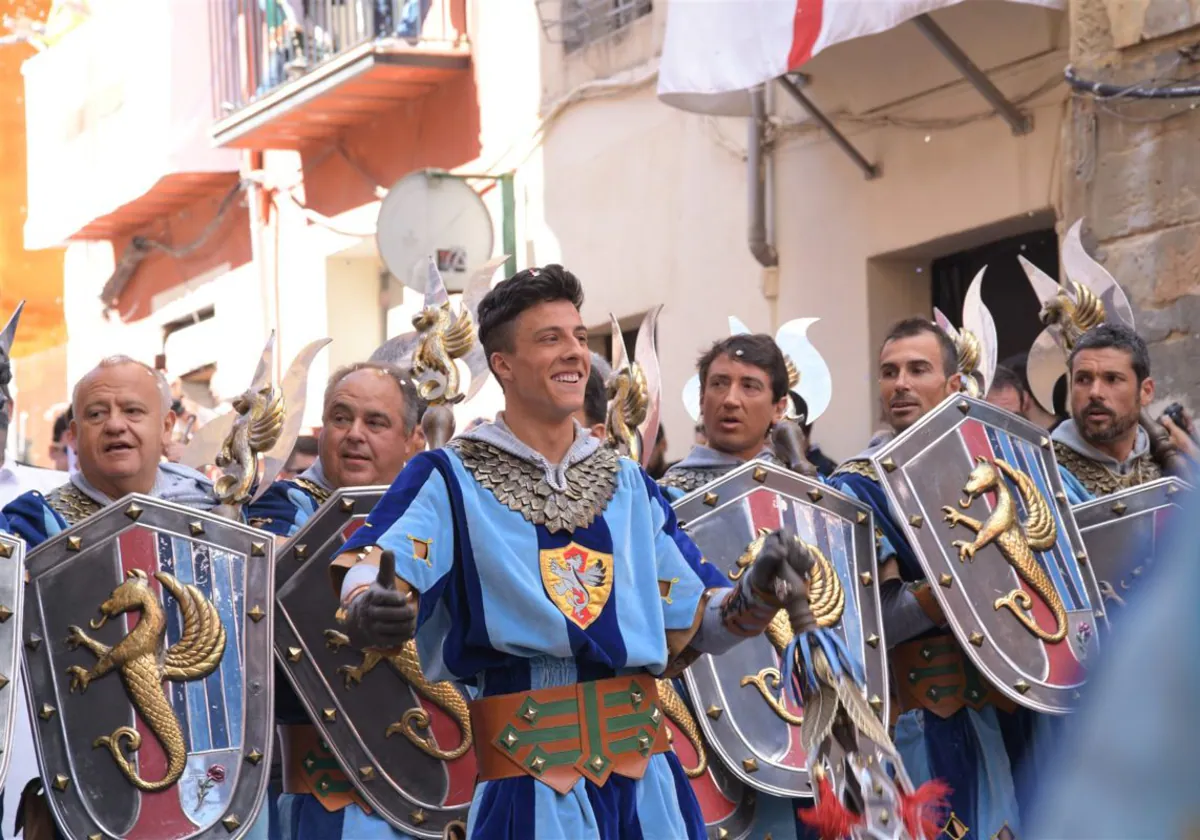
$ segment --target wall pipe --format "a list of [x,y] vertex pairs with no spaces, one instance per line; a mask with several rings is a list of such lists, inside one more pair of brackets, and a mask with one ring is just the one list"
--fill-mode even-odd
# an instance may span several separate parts
[[778,255],[773,243],[773,219],[769,219],[769,198],[773,198],[773,152],[766,148],[765,137],[768,128],[765,92],[761,86],[750,91],[752,114],[748,124],[747,169],[749,188],[749,211],[748,246],[752,254],[764,268],[778,267]]

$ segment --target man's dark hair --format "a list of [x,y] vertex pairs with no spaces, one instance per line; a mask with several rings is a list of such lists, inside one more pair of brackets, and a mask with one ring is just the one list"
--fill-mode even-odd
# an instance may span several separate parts
[[414,381],[408,371],[395,365],[375,362],[359,362],[342,367],[335,371],[328,381],[324,396],[323,415],[327,412],[336,386],[349,375],[364,370],[375,370],[390,377],[401,393],[403,402],[401,415],[405,433],[411,434],[419,424],[426,408],[426,404],[418,395]]
[[56,444],[61,442],[69,427],[72,416],[72,412],[70,408],[56,417],[53,427],[52,436],[52,441]]
[[934,335],[938,342],[941,351],[944,375],[948,378],[958,372],[957,351],[953,342],[946,333],[934,323],[926,318],[920,317],[912,317],[898,321],[892,326],[881,344],[880,351],[890,342],[918,336],[927,333]]
[[511,352],[513,348],[513,323],[521,313],[539,304],[563,300],[569,301],[579,310],[584,300],[582,287],[578,279],[569,271],[556,263],[544,267],[526,269],[499,283],[484,296],[478,307],[478,335],[490,367],[492,355],[496,352]]
[[698,360],[701,389],[703,394],[711,365],[720,356],[759,368],[768,376],[774,403],[788,395],[788,375],[785,357],[773,338],[765,334],[739,334],[717,341]]
[[1023,396],[1026,392],[1020,377],[1016,372],[1009,368],[1001,365],[997,365],[993,377],[990,390],[994,391],[996,390],[1008,388],[1015,390]]
[[607,416],[607,394],[604,379],[598,370],[594,366],[590,372],[585,391],[583,410],[588,424],[593,425],[605,423]]
[[1075,359],[1081,351],[1112,348],[1128,352],[1139,386],[1150,374],[1150,357],[1146,343],[1134,330],[1122,324],[1105,322],[1089,330],[1078,339],[1068,359],[1068,370],[1073,374]]

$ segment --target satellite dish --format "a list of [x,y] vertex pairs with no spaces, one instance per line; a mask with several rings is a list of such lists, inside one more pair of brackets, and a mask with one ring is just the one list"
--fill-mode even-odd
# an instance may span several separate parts
[[378,250],[384,263],[393,276],[414,290],[424,293],[425,272],[413,272],[413,266],[431,256],[435,261],[449,293],[462,292],[469,276],[493,256],[494,235],[492,219],[481,197],[462,179],[432,170],[422,170],[410,173],[393,185],[381,203],[376,232]]

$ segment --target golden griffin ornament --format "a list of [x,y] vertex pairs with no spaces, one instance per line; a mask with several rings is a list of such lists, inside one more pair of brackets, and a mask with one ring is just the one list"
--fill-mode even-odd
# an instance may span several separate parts
[[165,647],[167,616],[144,571],[134,569],[100,606],[101,618],[90,623],[92,629],[100,629],[109,619],[133,610],[141,614],[135,627],[118,643],[109,647],[89,637],[79,626],[70,626],[66,644],[72,648],[83,646],[98,658],[90,669],[72,665],[68,670],[71,677],[70,692],[85,692],[90,683],[117,670],[137,711],[160,742],[168,760],[166,775],[158,780],[142,779],[121,747],[124,742],[132,755],[142,747],[142,736],[133,727],[121,726],[109,735],[95,739],[94,748],[107,747],[124,776],[141,791],[160,791],[177,784],[186,767],[187,755],[182,729],[164,689],[164,681],[181,682],[202,679],[217,670],[225,651],[226,633],[217,611],[197,587],[182,584],[170,574],[159,571],[154,577],[179,602],[183,628],[180,640],[169,648]]

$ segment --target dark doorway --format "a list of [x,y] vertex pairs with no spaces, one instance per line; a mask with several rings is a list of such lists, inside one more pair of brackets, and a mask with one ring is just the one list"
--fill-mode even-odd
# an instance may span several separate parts
[[966,292],[976,273],[986,266],[983,284],[983,299],[996,324],[999,362],[1015,354],[1026,353],[1042,329],[1038,316],[1040,305],[1017,258],[1021,255],[1052,277],[1058,277],[1058,240],[1053,228],[1000,240],[934,260],[931,267],[933,305],[942,311],[956,327],[961,327],[962,309]]

